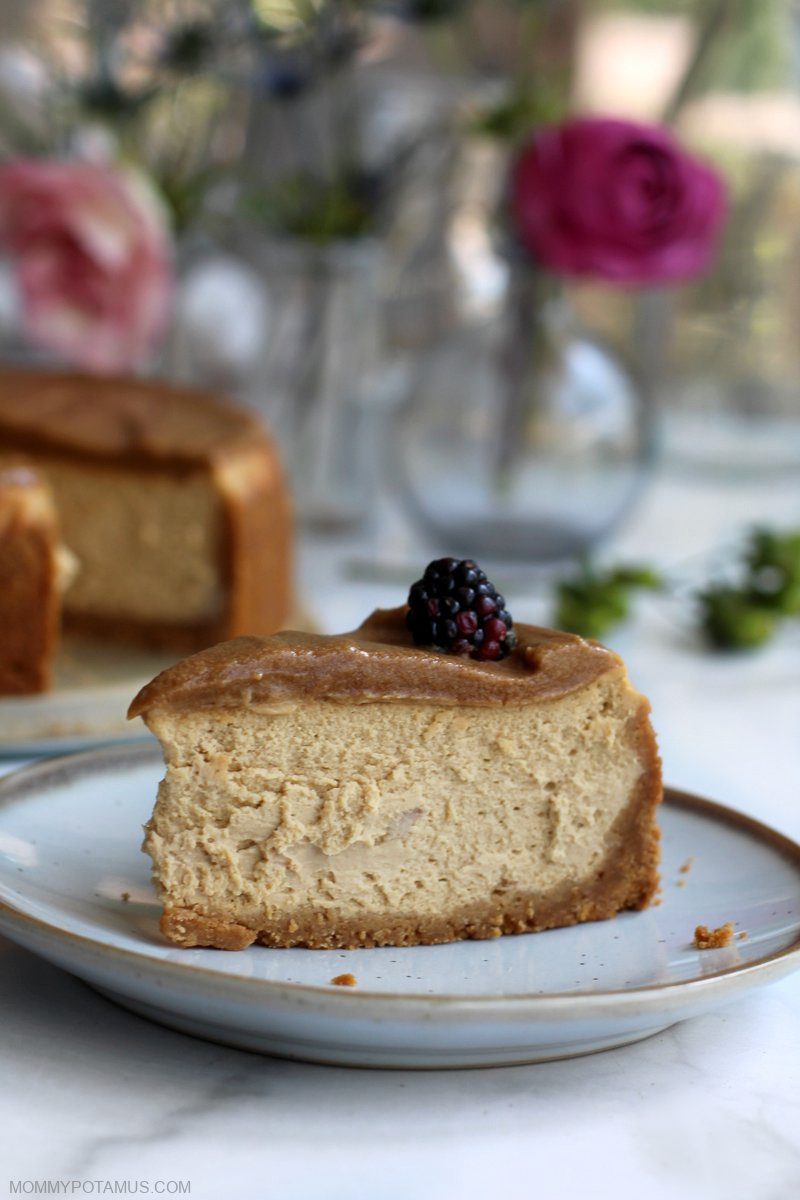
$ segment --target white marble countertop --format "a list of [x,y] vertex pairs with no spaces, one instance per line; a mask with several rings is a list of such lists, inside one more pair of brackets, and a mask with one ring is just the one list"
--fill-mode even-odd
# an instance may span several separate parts
[[[163,1029],[114,1006],[77,980],[0,938],[0,1196],[44,1192],[79,1195],[135,1193],[274,1200],[428,1200],[546,1196],[708,1200],[792,1200],[800,1191],[800,972],[636,1045],[596,1055],[540,1065],[451,1072],[367,1071],[292,1063],[225,1048]],[[800,631],[788,629],[763,651],[745,656],[713,656],[693,641],[673,604],[647,599],[612,642],[624,655],[636,684],[651,697],[668,783],[746,811],[800,841]],[[800,525],[800,481],[706,484],[663,476],[656,479],[608,552],[698,570],[716,549],[755,521]],[[304,603],[322,629],[352,628],[371,607],[402,602],[400,583],[355,581],[341,565],[371,546],[306,542],[300,551],[299,576]],[[521,578],[504,587],[517,620],[545,618],[542,591]]]

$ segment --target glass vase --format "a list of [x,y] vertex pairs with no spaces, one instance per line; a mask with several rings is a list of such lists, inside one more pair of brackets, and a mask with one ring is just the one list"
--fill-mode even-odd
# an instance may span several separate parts
[[375,440],[382,345],[380,247],[369,239],[318,245],[286,241],[265,242],[257,248],[253,261],[257,262],[270,298],[271,327],[253,397],[274,429],[284,451],[299,520],[319,528],[340,529],[359,524],[367,514],[374,489]]
[[215,388],[256,409],[273,433],[280,448],[293,495],[296,516],[302,524],[333,531],[358,526],[369,513],[374,491],[382,396],[382,253],[379,245],[367,238],[318,244],[290,239],[267,238],[258,230],[242,228],[220,244],[203,242],[187,247],[182,257],[174,320],[161,365],[163,372],[176,379]]
[[578,324],[567,294],[556,281],[524,261],[509,262],[503,300],[496,314],[464,323],[420,365],[411,395],[398,416],[394,452],[397,486],[407,509],[441,553],[540,565],[586,554],[613,531],[628,512],[647,473],[652,451],[652,422],[648,390],[632,364],[626,364]]

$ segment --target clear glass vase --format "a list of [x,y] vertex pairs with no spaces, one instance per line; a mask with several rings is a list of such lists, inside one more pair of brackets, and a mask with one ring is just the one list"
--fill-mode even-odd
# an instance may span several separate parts
[[264,280],[270,303],[270,332],[251,396],[272,426],[283,450],[292,484],[298,518],[306,524],[333,530],[358,525],[368,513],[375,485],[376,435],[382,354],[381,283],[381,246],[368,239],[320,245],[287,241],[265,242],[253,248],[252,258]]
[[179,290],[178,316],[170,340],[167,368],[173,376],[220,388],[256,409],[273,432],[280,447],[293,493],[296,515],[301,523],[334,531],[357,525],[368,515],[375,487],[376,440],[380,417],[382,350],[382,258],[380,246],[367,238],[318,244],[296,240],[265,237],[261,231],[242,229],[222,247],[205,246],[187,258],[187,268]]
[[618,360],[605,345],[577,325],[567,298],[555,280],[517,260],[510,265],[503,304],[492,317],[466,322],[421,363],[408,401],[399,414],[393,447],[397,486],[407,509],[441,552],[519,563],[549,563],[588,553],[615,529],[630,508],[647,473],[652,451],[652,423],[647,393],[631,367]]

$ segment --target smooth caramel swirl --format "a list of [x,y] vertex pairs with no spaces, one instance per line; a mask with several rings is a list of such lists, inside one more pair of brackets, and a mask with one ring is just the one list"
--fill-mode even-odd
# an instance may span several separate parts
[[548,701],[580,688],[606,672],[624,669],[618,656],[606,648],[572,634],[536,626],[515,625],[517,648],[500,662],[481,662],[414,645],[405,626],[405,607],[376,611],[355,631],[339,635],[322,635],[288,631],[265,637],[246,636],[226,641],[189,657],[159,675],[139,692],[128,709],[131,718],[157,708],[188,709],[250,705],[277,705],[304,700],[361,703],[381,701],[465,705],[489,705]]

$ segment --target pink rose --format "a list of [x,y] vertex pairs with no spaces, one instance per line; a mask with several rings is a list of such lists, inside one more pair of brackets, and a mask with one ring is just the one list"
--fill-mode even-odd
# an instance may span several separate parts
[[163,331],[168,311],[172,278],[170,240],[162,210],[142,179],[128,172],[87,162],[17,159],[0,165],[0,241],[11,257],[21,301],[24,330],[30,341],[57,353],[85,369],[101,372],[125,371],[143,362]]
[[714,170],[687,154],[666,130],[621,119],[581,118],[540,130],[521,150],[513,168],[510,195],[511,215],[516,233],[526,250],[542,265],[559,273],[597,277],[627,284],[676,282],[701,272],[710,261],[725,211],[725,191]]

